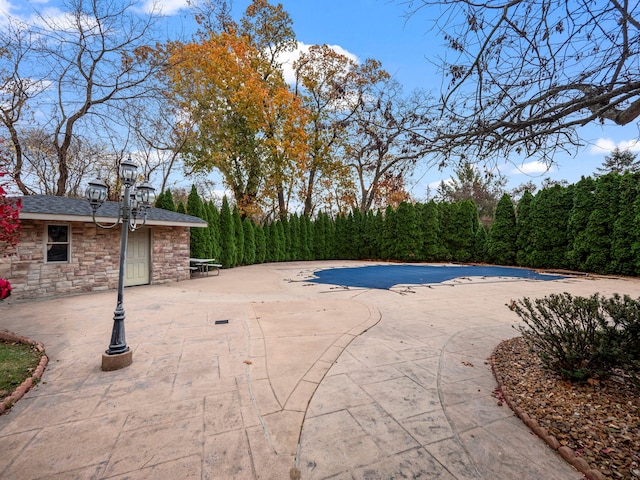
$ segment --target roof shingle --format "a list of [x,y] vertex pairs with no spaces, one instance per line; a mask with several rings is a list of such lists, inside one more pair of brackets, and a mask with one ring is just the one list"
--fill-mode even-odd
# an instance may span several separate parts
[[[21,217],[26,214],[27,218],[36,218],[39,214],[48,217],[54,215],[78,217],[78,221],[84,221],[92,216],[92,211],[88,201],[84,199],[45,195],[32,195],[19,197],[22,203],[20,213]],[[198,226],[205,227],[207,222],[197,217],[152,207],[147,210],[147,222],[151,224],[155,223],[180,225],[185,224],[191,224],[188,226]],[[96,212],[96,217],[105,218],[118,218],[119,202],[105,201]]]

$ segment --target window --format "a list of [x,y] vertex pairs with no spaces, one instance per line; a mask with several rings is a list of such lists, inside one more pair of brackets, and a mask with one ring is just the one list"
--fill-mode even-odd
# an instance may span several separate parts
[[56,262],[68,262],[70,257],[70,250],[69,225],[47,225],[46,261],[47,263]]

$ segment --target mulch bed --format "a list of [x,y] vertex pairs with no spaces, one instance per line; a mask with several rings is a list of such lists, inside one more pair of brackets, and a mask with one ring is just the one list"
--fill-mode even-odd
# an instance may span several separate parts
[[581,457],[594,469],[600,472],[604,478],[615,480],[623,479],[640,480],[640,388],[627,377],[620,375],[607,379],[578,384],[567,382],[557,375],[543,368],[541,361],[528,347],[522,336],[502,342],[496,349],[492,359],[493,368],[507,395],[510,406],[525,413],[557,439],[560,445],[570,448],[577,457]]

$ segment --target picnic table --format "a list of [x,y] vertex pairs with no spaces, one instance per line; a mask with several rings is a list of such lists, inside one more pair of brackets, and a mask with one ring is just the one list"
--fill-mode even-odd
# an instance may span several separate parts
[[209,275],[209,271],[213,270],[214,274],[218,275],[222,266],[221,264],[215,262],[215,259],[190,258],[190,270],[192,274],[199,273]]

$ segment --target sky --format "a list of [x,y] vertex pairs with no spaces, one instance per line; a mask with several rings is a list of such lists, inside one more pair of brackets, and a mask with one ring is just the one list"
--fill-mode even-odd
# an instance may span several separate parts
[[[402,84],[406,93],[417,88],[438,93],[442,80],[437,68],[438,56],[444,53],[442,37],[433,32],[426,13],[419,13],[409,18],[404,17],[403,7],[396,0],[281,0],[284,9],[289,13],[300,48],[315,44],[327,44],[361,61],[369,57],[381,61],[383,68]],[[556,164],[549,169],[544,165],[525,159],[515,164],[498,164],[499,171],[508,177],[508,189],[530,180],[539,185],[545,177],[574,183],[584,176],[593,174],[614,147],[640,152],[640,134],[636,123],[629,126],[589,125],[579,132],[585,144],[575,156],[560,154],[555,158]],[[186,0],[155,0],[155,4],[160,6],[165,17],[168,32],[193,31],[194,25],[191,15],[185,8]],[[428,187],[433,195],[438,184],[452,176],[452,170],[418,168],[407,184],[417,201],[426,198]],[[24,14],[25,0],[0,0],[0,12],[9,12],[14,15]],[[41,11],[58,7],[60,0],[27,0],[31,5]],[[233,17],[239,18],[251,0],[233,0]]]

